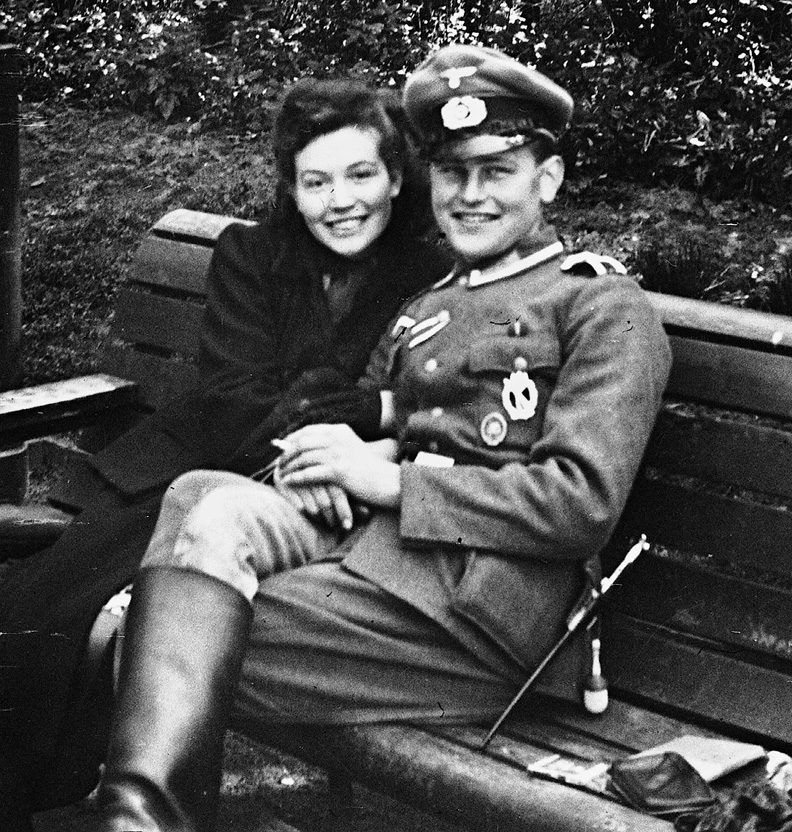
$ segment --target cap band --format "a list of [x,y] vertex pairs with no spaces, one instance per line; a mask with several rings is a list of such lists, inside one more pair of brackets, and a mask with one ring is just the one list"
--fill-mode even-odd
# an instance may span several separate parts
[[523,142],[541,136],[554,142],[569,125],[573,109],[572,99],[567,92],[541,73],[494,49],[466,44],[444,46],[428,58],[406,81],[403,96],[405,111],[419,138],[424,152],[431,154],[440,144],[453,143],[474,135],[523,137]]
[[479,98],[475,96],[454,96],[440,107],[429,112],[420,130],[423,147],[430,152],[440,144],[471,135],[520,136],[532,138],[542,135],[554,141],[558,138],[546,125],[546,120],[540,108],[531,106],[525,102],[515,98]]
[[487,117],[488,113],[485,100],[471,96],[452,97],[440,110],[443,125],[446,129],[452,131],[474,127],[483,122]]

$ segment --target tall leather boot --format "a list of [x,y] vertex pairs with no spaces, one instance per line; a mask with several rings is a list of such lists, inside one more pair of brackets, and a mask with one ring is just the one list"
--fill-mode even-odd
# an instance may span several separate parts
[[136,579],[126,625],[117,703],[112,728],[107,762],[98,795],[106,832],[211,832],[216,819],[225,729],[246,646],[252,614],[251,604],[234,588],[201,572],[167,567],[153,567],[142,570]]

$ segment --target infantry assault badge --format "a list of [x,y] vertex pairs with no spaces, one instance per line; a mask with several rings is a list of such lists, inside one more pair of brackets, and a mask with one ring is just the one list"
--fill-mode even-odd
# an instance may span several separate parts
[[525,370],[515,370],[507,377],[503,379],[502,404],[512,420],[528,420],[535,414],[538,402],[538,390],[536,385]]

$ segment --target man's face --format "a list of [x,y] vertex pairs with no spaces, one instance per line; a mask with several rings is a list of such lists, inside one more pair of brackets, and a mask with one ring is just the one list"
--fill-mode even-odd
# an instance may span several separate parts
[[433,210],[439,226],[458,257],[469,266],[517,258],[516,246],[541,225],[543,205],[554,198],[563,177],[563,166],[559,157],[552,157],[538,164],[531,149],[523,147],[488,155],[473,155],[455,151],[453,144],[440,158],[433,161],[430,168]]

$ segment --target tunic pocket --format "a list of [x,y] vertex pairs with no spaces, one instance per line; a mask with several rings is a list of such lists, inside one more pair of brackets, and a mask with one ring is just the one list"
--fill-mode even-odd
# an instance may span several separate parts
[[560,345],[556,343],[540,343],[528,337],[499,337],[479,340],[471,345],[468,365],[471,373],[477,374],[489,371],[502,371],[509,372],[515,369],[515,362],[525,370],[541,371],[557,375],[560,364]]
[[470,346],[468,369],[476,390],[472,414],[478,425],[480,442],[493,449],[525,452],[541,435],[545,412],[558,375],[560,363],[560,347],[557,342],[539,341],[530,337],[504,337],[479,340]]

